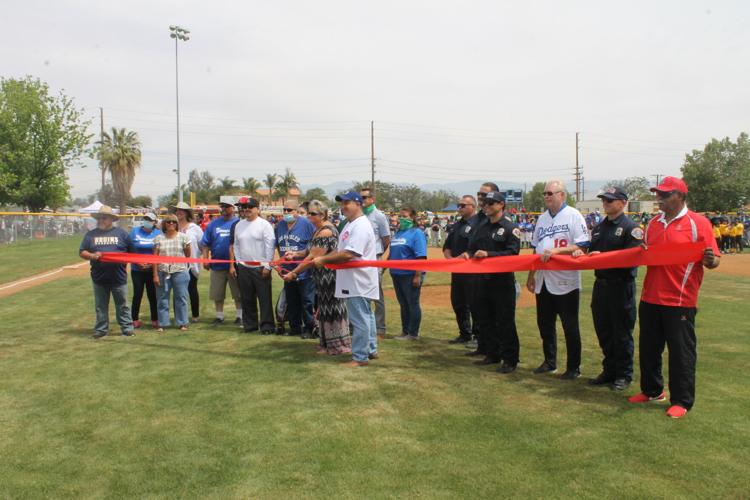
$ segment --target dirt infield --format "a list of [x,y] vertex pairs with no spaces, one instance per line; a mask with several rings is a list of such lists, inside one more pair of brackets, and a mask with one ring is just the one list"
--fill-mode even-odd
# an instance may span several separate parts
[[0,298],[7,297],[33,287],[61,278],[66,277],[87,276],[89,273],[89,262],[81,262],[28,277],[12,282],[0,285]]
[[750,278],[750,253],[737,254],[730,254],[722,255],[720,266],[716,270],[708,272],[717,272],[722,274],[738,276]]

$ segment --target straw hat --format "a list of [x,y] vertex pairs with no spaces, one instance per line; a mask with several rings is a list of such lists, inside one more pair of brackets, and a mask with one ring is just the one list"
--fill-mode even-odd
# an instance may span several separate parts
[[112,208],[106,205],[102,205],[98,212],[91,214],[92,217],[97,219],[106,216],[112,217],[114,221],[115,220],[119,220],[119,216],[113,212]]

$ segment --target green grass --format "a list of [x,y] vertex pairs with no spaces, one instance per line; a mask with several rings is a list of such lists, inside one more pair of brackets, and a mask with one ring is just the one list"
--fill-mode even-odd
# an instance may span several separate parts
[[[382,341],[380,359],[367,369],[344,369],[338,359],[313,355],[314,342],[291,338],[240,335],[234,326],[213,330],[204,322],[183,335],[171,330],[159,337],[147,331],[129,339],[115,336],[98,341],[90,340],[93,306],[88,279],[71,277],[0,300],[0,497],[191,497],[195,498],[342,497],[497,497],[607,498],[746,497],[750,489],[750,384],[746,383],[750,333],[745,312],[750,280],[707,273],[698,320],[699,358],[696,406],[685,419],[674,421],[663,416],[665,405],[630,406],[622,394],[588,386],[583,378],[570,384],[550,376],[532,376],[531,371],[542,359],[533,309],[518,310],[518,324],[522,342],[522,364],[518,372],[506,377],[472,365],[463,348],[446,344],[456,333],[447,295],[445,306],[425,309],[422,342]],[[581,311],[585,377],[598,374],[600,357],[588,312],[590,276],[588,272]],[[389,327],[396,332],[397,308],[389,302]],[[446,282],[446,276],[432,275],[427,283]],[[203,302],[204,321],[210,320],[210,304]],[[208,279],[199,281],[205,298]]]
[[83,236],[77,236],[62,237],[57,239],[39,240],[28,240],[18,241],[11,244],[0,246],[0,284],[5,283],[81,261],[78,255],[78,250]]

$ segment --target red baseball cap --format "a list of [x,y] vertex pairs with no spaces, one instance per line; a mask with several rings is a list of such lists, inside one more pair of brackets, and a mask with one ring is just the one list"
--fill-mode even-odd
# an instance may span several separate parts
[[664,192],[675,191],[683,193],[688,193],[688,189],[686,183],[681,179],[670,176],[666,176],[662,181],[662,183],[655,187],[650,188],[650,191],[653,192],[657,191]]

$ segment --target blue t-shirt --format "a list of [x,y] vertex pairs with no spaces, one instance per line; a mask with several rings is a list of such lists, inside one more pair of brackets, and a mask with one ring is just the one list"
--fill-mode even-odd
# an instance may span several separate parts
[[[388,260],[410,260],[427,257],[427,242],[425,234],[418,228],[414,227],[407,230],[398,230],[391,239],[390,251]],[[395,269],[390,269],[391,275],[402,276],[413,276],[416,271]]]
[[[290,230],[286,222],[283,220],[278,223],[276,230],[276,234],[277,248],[282,259],[286,252],[296,252],[306,250],[311,239],[315,231],[313,224],[303,217],[297,217],[296,221]],[[309,276],[308,271],[304,271],[298,276],[298,280],[304,280]],[[285,269],[291,270],[295,268],[296,264],[281,266]]]
[[[210,249],[212,259],[229,259],[230,235],[232,226],[240,220],[236,216],[226,221],[224,217],[220,217],[210,222],[206,227],[203,237],[201,241],[201,245]],[[229,270],[229,264],[225,263],[210,264],[210,268],[216,270]]]
[[129,236],[133,246],[135,253],[144,254],[153,254],[154,242],[155,237],[163,233],[159,229],[153,228],[149,234],[140,226],[132,228]]
[[[114,227],[108,230],[103,230],[96,228],[86,233],[80,246],[79,252],[85,250],[92,253],[97,252],[115,252],[119,253],[132,252],[134,249],[129,236],[126,231],[118,227]],[[92,260],[90,263],[92,280],[96,285],[118,286],[127,284],[127,277],[126,264],[110,263],[104,263]]]

